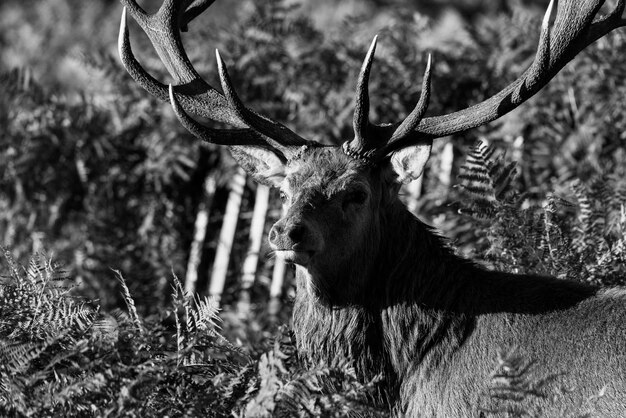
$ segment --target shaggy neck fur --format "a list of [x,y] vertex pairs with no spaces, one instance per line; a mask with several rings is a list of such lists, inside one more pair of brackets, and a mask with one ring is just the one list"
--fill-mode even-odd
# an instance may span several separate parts
[[[380,374],[384,376],[384,389],[391,400],[398,399],[402,385],[409,376],[416,376],[425,379],[461,346],[474,329],[477,316],[494,313],[531,314],[567,308],[596,292],[591,287],[538,276],[521,276],[498,272],[490,272],[454,255],[442,239],[427,226],[415,218],[395,196],[388,202],[382,201],[379,213],[380,223],[372,227],[372,241],[357,250],[353,262],[339,271],[342,283],[365,283],[360,291],[349,298],[321,300],[306,289],[315,273],[301,267],[297,268],[297,294],[294,308],[293,325],[299,350],[312,361],[332,362],[337,356],[346,356],[354,361],[358,372],[364,380]],[[316,278],[328,283],[337,283],[339,277]]]

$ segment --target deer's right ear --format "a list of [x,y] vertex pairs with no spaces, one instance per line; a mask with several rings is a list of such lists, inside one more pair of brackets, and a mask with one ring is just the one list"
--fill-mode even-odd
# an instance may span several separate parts
[[264,148],[251,146],[229,146],[231,154],[242,168],[259,183],[273,187],[279,187],[285,176],[285,162],[277,154],[270,150]]
[[391,154],[390,162],[398,177],[398,181],[401,183],[406,183],[415,180],[421,176],[424,170],[424,168],[430,156],[432,147],[432,140],[424,144],[420,144],[400,149]]

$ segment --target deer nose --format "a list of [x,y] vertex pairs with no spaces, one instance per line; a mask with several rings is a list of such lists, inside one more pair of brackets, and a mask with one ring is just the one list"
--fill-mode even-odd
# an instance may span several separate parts
[[306,233],[306,227],[302,224],[286,224],[278,221],[271,229],[269,235],[269,242],[274,246],[281,249],[290,249],[303,241]]
[[269,233],[269,238],[268,236],[269,241],[272,245],[276,245],[276,242],[280,233],[278,228],[277,225],[273,225]]
[[294,225],[287,231],[287,235],[294,243],[298,243],[302,241],[303,238],[305,233],[305,229],[303,225]]

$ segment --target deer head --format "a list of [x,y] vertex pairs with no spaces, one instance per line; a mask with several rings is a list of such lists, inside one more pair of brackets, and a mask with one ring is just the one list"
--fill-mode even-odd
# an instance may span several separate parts
[[[447,115],[424,117],[429,103],[432,66],[430,56],[424,73],[421,96],[415,108],[403,121],[391,124],[375,124],[369,121],[368,81],[377,41],[375,37],[367,53],[357,81],[353,126],[355,136],[346,140],[341,147],[326,146],[304,139],[283,125],[260,115],[249,109],[241,102],[231,82],[224,62],[216,52],[222,95],[202,79],[192,66],[183,48],[180,33],[191,20],[212,4],[212,0],[165,0],[157,14],[148,15],[132,0],[122,0],[124,6],[119,39],[119,52],[124,65],[132,77],[143,87],[158,98],[169,101],[181,123],[198,138],[211,143],[228,146],[238,163],[259,182],[280,188],[286,214],[272,227],[269,237],[270,245],[316,278],[312,287],[323,293],[346,293],[336,297],[348,297],[368,280],[366,273],[341,284],[336,282],[350,271],[368,272],[368,264],[379,249],[383,213],[398,205],[397,191],[400,183],[412,181],[420,176],[429,157],[433,139],[465,131],[494,120],[514,109],[537,92],[586,46],[625,23],[621,17],[625,2],[620,0],[609,15],[595,19],[603,0],[571,0],[561,1],[551,0],[543,20],[537,53],[530,67],[518,78],[495,95],[469,108]],[[154,79],[138,63],[132,53],[126,21],[127,9],[146,33],[176,84],[167,86]],[[233,125],[235,129],[212,129],[190,118],[189,113]]]

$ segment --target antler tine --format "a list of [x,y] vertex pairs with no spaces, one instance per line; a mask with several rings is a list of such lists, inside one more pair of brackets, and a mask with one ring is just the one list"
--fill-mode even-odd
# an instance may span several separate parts
[[[148,15],[136,4],[135,0],[121,0],[125,6],[121,21],[118,47],[122,63],[136,82],[156,97],[164,101],[170,101],[168,86],[158,81],[145,71],[134,56],[130,43],[128,27],[126,21],[126,6],[147,35],[165,66],[178,85],[174,87],[179,105],[187,112],[232,125],[237,128],[244,128],[226,134],[227,130],[219,130],[228,138],[233,139],[237,132],[245,137],[241,141],[251,141],[255,136],[260,140],[268,142],[268,146],[279,145],[285,150],[290,147],[299,147],[310,143],[284,126],[274,121],[264,118],[249,110],[245,114],[253,121],[263,120],[257,124],[243,121],[238,112],[231,108],[225,98],[202,78],[193,67],[183,47],[180,35],[180,26],[186,27],[189,22],[212,4],[215,0],[165,0],[155,15]],[[246,128],[252,128],[258,132],[246,132]]]
[[[550,35],[551,31],[550,20],[552,16],[554,4],[554,0],[551,0],[547,8],[543,18],[541,28],[536,55],[532,65],[531,66],[527,79],[529,84],[533,84],[537,82],[545,71],[549,68],[550,60]],[[516,93],[521,94],[521,89]]]
[[[626,25],[626,19],[622,18],[626,1],[619,0],[611,13],[607,17],[593,21],[605,0],[551,0],[543,20],[538,49],[533,63],[521,76],[496,94],[482,102],[460,111],[445,115],[423,118],[415,128],[413,133],[394,148],[403,148],[413,143],[458,133],[480,126],[496,119],[513,110],[540,90],[570,61],[587,46],[616,28]],[[393,126],[386,128],[386,135],[393,135]],[[556,16],[553,22],[551,17],[556,9]]]
[[143,27],[147,20],[148,16],[146,12],[137,4],[135,0],[121,0],[122,5],[123,4],[124,8],[129,10],[133,18]]
[[378,36],[376,35],[372,41],[368,50],[360,71],[357,81],[355,100],[355,105],[353,118],[354,140],[344,142],[342,147],[345,153],[353,157],[368,160],[376,150],[376,144],[371,143],[368,137],[368,132],[372,126],[369,121],[369,94],[368,87],[371,68],[376,48]]
[[432,55],[429,53],[423,78],[421,94],[417,104],[413,110],[398,127],[394,132],[388,142],[385,148],[390,149],[394,144],[410,135],[412,135],[414,130],[419,124],[428,108],[431,92],[431,77]]
[[[135,58],[130,45],[128,28],[127,23],[127,6],[124,6],[122,13],[118,42],[118,52],[125,68],[134,80],[151,94],[162,100],[167,99],[163,93],[166,89],[165,85],[155,79],[141,67]],[[137,21],[142,20],[146,17],[145,12],[141,9],[132,1],[125,1],[137,7],[136,9],[128,8],[133,16]]]
[[376,48],[378,35],[373,38],[361,68],[357,82],[355,104],[353,120],[353,126],[356,140],[365,141],[367,130],[369,123],[369,93],[368,88],[370,72]]
[[188,29],[188,25],[191,21],[202,13],[216,1],[214,0],[195,0],[187,7],[184,13],[181,17],[180,24],[180,30],[185,33]]
[[[243,122],[248,126],[259,132],[263,133],[271,140],[271,144],[276,148],[286,151],[285,146],[300,146],[308,144],[308,141],[302,138],[282,125],[264,118],[246,108],[238,96],[233,86],[225,64],[216,48],[216,59],[218,67],[218,72],[223,92],[230,107]],[[277,137],[282,139],[280,142],[272,140]]]
[[626,21],[622,16],[624,12],[626,4],[626,0],[618,0],[613,10],[608,15],[592,24],[587,36],[589,44],[600,38],[615,28],[626,25]]

